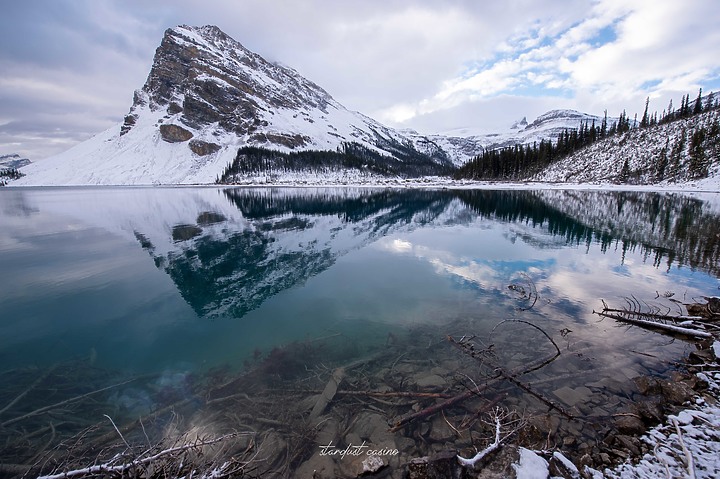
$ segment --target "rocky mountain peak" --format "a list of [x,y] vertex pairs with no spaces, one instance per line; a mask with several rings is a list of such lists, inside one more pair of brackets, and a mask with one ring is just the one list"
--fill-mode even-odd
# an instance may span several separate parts
[[[183,25],[167,30],[156,52],[151,70],[143,88],[135,92],[133,105],[122,126],[121,135],[129,132],[137,122],[139,111],[145,108],[166,112],[164,120],[173,123],[176,128],[163,130],[178,133],[178,128],[188,127],[197,130],[215,124],[226,132],[241,136],[249,135],[249,141],[258,129],[268,125],[268,117],[279,109],[294,110],[309,108],[325,111],[332,98],[320,87],[304,78],[292,69],[268,62],[259,55],[255,54],[214,26],[191,27]],[[303,146],[304,139],[288,137],[285,141],[287,147]],[[189,134],[168,136],[161,131],[164,141],[175,142]]]
[[536,127],[553,122],[557,123],[563,121],[568,122],[579,123],[581,121],[590,120],[598,118],[575,110],[561,109],[554,109],[556,110],[551,110],[537,117],[529,126],[532,127]]
[[512,130],[520,130],[526,128],[528,125],[527,118],[524,116],[522,119],[513,123],[510,128]]

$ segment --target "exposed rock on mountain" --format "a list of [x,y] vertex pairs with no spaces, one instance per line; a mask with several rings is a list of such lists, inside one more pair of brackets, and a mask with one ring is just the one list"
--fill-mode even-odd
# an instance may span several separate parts
[[143,89],[136,94],[134,104],[123,125],[123,132],[129,132],[135,124],[137,116],[146,105],[152,110],[165,109],[169,117],[197,131],[214,124],[226,131],[242,136],[249,136],[248,141],[277,142],[290,148],[304,146],[312,141],[306,135],[279,135],[269,138],[260,131],[271,123],[266,116],[282,110],[296,110],[307,119],[311,119],[310,112],[316,109],[328,115],[328,108],[333,101],[326,92],[291,69],[270,63],[247,49],[214,26],[195,28],[183,26],[167,31],[155,55],[154,63]]
[[[564,128],[575,128],[590,117],[576,112],[561,111],[549,112],[528,125],[525,118],[506,132],[458,136],[426,135],[389,128],[359,113],[347,110],[320,87],[289,67],[268,62],[213,26],[196,27],[181,26],[166,30],[144,86],[135,92],[132,106],[122,123],[63,153],[24,168],[25,177],[12,181],[17,185],[150,184],[172,184],[213,183],[224,175],[229,165],[237,163],[239,150],[247,147],[262,148],[286,154],[301,151],[331,152],[343,160],[327,165],[327,154],[321,162],[323,171],[295,164],[292,171],[312,177],[324,173],[353,178],[379,174],[412,176],[445,174],[484,150],[517,143],[530,143],[554,137]],[[262,173],[269,179],[287,173],[288,169],[272,170],[278,165],[270,165],[270,170]],[[234,178],[244,173],[235,168]],[[349,150],[356,156],[345,158]]]
[[166,31],[144,86],[135,92],[132,107],[122,123],[58,156],[44,161],[25,172],[28,176],[15,184],[159,184],[213,183],[233,161],[241,147],[260,147],[285,153],[301,150],[336,151],[348,144],[358,145],[371,153],[403,163],[409,159],[440,170],[453,166],[444,150],[431,142],[406,136],[359,113],[347,110],[321,88],[290,68],[269,62],[249,50],[214,26],[194,27],[180,26]]
[[23,158],[17,154],[9,154],[5,155],[0,155],[0,169],[18,169],[30,164],[31,162],[28,158]]
[[514,123],[513,124],[510,128],[514,130],[521,130],[527,127],[528,123],[526,117],[523,117],[522,119]]

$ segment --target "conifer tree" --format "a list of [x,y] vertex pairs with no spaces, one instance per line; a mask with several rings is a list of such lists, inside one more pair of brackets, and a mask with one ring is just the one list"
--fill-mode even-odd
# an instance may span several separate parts
[[712,110],[714,107],[714,92],[711,91],[706,98],[705,105],[705,110]]
[[626,183],[628,180],[630,175],[630,171],[629,162],[627,158],[625,158],[618,180],[621,183]]
[[669,138],[668,138],[665,145],[661,151],[659,159],[656,165],[655,172],[655,180],[659,182],[664,180],[666,171],[668,164],[668,154],[667,156],[669,142]]
[[704,127],[702,127],[698,130],[694,131],[691,137],[689,145],[689,159],[688,170],[691,178],[697,179],[707,177],[708,173],[708,169],[705,160],[705,155],[704,144],[706,135],[706,131]]
[[696,115],[702,113],[703,110],[702,105],[702,88],[700,88],[699,91],[698,95],[695,102],[693,110],[693,114]]
[[641,121],[640,128],[645,128],[650,125],[649,124],[648,107],[649,109],[649,97],[646,98],[646,99],[644,112]]

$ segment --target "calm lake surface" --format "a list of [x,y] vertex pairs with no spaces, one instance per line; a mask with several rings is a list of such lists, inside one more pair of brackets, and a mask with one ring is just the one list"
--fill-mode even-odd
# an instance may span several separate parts
[[[631,399],[625,383],[637,375],[665,375],[669,365],[694,348],[690,343],[593,315],[605,302],[623,308],[628,297],[677,311],[676,301],[688,303],[720,292],[720,202],[718,195],[585,191],[491,191],[487,190],[126,188],[30,189],[0,189],[0,410],[28,389],[28,393],[0,414],[5,423],[39,408],[138,377],[146,378],[95,394],[92,407],[77,403],[70,416],[40,414],[6,425],[5,432],[47,427],[48,422],[65,423],[70,435],[72,422],[102,423],[104,409],[119,422],[150,414],[165,404],[159,390],[176,400],[196,397],[186,415],[203,407],[196,385],[223,371],[227,378],[248,371],[266,371],[263,387],[311,386],[321,389],[334,368],[381,354],[389,355],[385,369],[405,377],[398,389],[449,391],[461,381],[475,380],[473,361],[446,340],[474,336],[502,367],[519,367],[552,351],[548,336],[561,348],[562,356],[533,378],[539,390],[568,407],[580,407],[566,393],[568,387],[585,395],[608,390]],[[305,353],[293,352],[295,362],[263,370],[269,359],[289,346],[305,345]],[[29,459],[23,451],[6,449],[0,456],[15,464]],[[56,378],[67,364],[73,372]],[[382,436],[399,448],[403,441]],[[404,411],[386,411],[387,420]],[[306,452],[293,467],[312,455]],[[466,380],[454,375],[460,369]]]

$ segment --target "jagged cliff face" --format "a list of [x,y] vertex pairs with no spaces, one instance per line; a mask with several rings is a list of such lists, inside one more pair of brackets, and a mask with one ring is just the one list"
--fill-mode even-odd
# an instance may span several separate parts
[[401,162],[408,157],[427,164],[448,166],[450,161],[445,151],[432,144],[424,144],[357,112],[347,110],[320,87],[290,68],[271,63],[249,50],[214,26],[195,27],[179,26],[166,31],[144,86],[135,92],[132,106],[121,124],[65,152],[24,171],[27,176],[14,184],[53,185],[119,184],[201,184],[214,183],[236,156],[240,148],[247,146],[260,147],[287,152],[301,150],[335,151],[347,143],[355,143],[377,154],[394,158]]
[[[143,88],[135,92],[133,104],[120,129],[121,136],[131,133],[144,116],[153,116],[161,139],[168,143],[184,143],[197,157],[216,153],[232,137],[242,146],[256,146],[287,151],[300,149],[333,150],[345,142],[356,142],[389,156],[394,156],[394,146],[412,143],[406,136],[356,112],[348,111],[320,87],[290,68],[269,62],[249,50],[214,26],[193,27],[181,26],[167,30],[156,52],[152,68]],[[432,161],[432,155],[443,155],[433,151],[417,151]]]
[[[215,125],[228,133],[248,137],[249,142],[274,143],[291,148],[305,146],[312,140],[302,133],[269,135],[262,129],[269,126],[268,117],[281,110],[295,110],[310,121],[309,110],[317,110],[326,114],[329,105],[338,108],[327,92],[289,68],[270,63],[249,50],[214,26],[207,26],[196,28],[182,26],[167,30],[161,44],[156,51],[152,69],[143,88],[135,93],[133,105],[122,126],[121,135],[130,132],[144,108],[166,112],[165,118],[174,123],[159,129],[163,140],[169,142],[183,142],[192,139],[192,129],[199,130]],[[195,145],[195,149],[212,152],[213,147]]]

